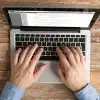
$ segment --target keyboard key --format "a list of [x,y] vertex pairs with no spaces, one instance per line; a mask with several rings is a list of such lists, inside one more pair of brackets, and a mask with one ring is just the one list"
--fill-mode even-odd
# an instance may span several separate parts
[[46,35],[46,37],[50,37],[50,35]]
[[73,42],[73,38],[69,38],[69,42]]
[[46,42],[42,42],[42,46],[46,46]]
[[26,37],[29,37],[31,35],[27,34],[26,33]]
[[75,46],[75,43],[71,43],[71,46]]
[[25,41],[29,41],[29,38],[27,37],[26,36]]
[[51,55],[56,55],[55,52],[51,52]]
[[63,42],[63,38],[59,38],[59,41],[62,42]]
[[60,37],[60,35],[56,35],[56,37]]
[[68,38],[64,38],[64,42],[68,42]]
[[21,34],[21,37],[24,37],[25,35],[26,34]]
[[76,46],[80,46],[80,43],[76,43]]
[[33,39],[31,36],[30,41],[34,41],[34,37]]
[[35,38],[35,41],[39,41],[39,38]]
[[54,41],[57,42],[58,42],[58,38],[54,38]]
[[45,52],[43,52],[42,55],[45,55]]
[[24,37],[21,37],[21,41],[24,41]]
[[16,37],[16,41],[19,41],[19,37]]
[[50,52],[46,52],[46,55],[50,55]]
[[45,41],[49,41],[49,39],[47,38],[45,38]]
[[70,35],[66,35],[66,37],[70,37]]
[[59,57],[54,55],[52,56],[42,56],[41,55],[40,60],[45,60],[58,61],[59,59]]
[[50,38],[51,43],[53,40],[53,38]]
[[48,51],[52,51],[53,50],[52,47],[48,47]]
[[19,37],[20,35],[21,34],[16,34],[16,37]]
[[79,42],[85,42],[85,38],[79,38]]
[[76,35],[76,37],[80,37],[80,35]]
[[51,42],[47,42],[47,46],[51,46]]
[[81,35],[81,37],[85,37],[85,35]]
[[43,35],[42,33],[41,37],[45,37],[44,33]]
[[56,46],[56,42],[55,44],[53,41],[52,46]]
[[67,43],[66,46],[70,46],[70,43]]
[[41,42],[38,42],[38,46],[41,46]]
[[78,38],[74,38],[74,42],[78,42]]
[[56,52],[56,47],[52,47],[54,52],[55,50]]
[[28,42],[28,45],[33,45],[32,42]]
[[41,43],[43,40],[44,42],[44,38],[40,38]]
[[51,37],[55,37],[55,35],[51,35]]
[[75,35],[71,35],[71,37],[75,37]]
[[57,43],[58,48],[60,45],[61,47],[61,43]]
[[37,33],[36,37],[40,37],[39,33],[38,35]]
[[31,37],[35,37],[35,35],[31,34]]
[[27,42],[23,42],[23,46],[27,46]]
[[82,51],[85,51],[85,43],[81,43],[82,49]]
[[22,42],[16,42],[16,46],[22,46]]
[[66,44],[64,43],[62,43],[62,46],[66,46]]
[[65,35],[61,35],[61,37],[65,37]]
[[48,48],[46,47],[44,47],[44,51],[47,51]]

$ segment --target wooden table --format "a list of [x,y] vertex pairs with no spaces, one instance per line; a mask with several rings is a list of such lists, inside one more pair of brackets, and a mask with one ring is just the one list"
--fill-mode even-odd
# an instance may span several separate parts
[[[73,98],[72,94],[70,93],[64,85],[60,84],[34,84],[29,88],[27,89],[23,97],[23,100],[58,100],[65,100],[70,99],[72,100]],[[9,31],[10,29],[4,16],[2,9],[0,9],[0,90],[1,92],[7,80],[9,80],[10,74],[10,59],[9,42]],[[0,0],[0,5],[13,5],[17,6],[21,5],[26,6],[24,5],[31,6],[44,6],[49,7],[47,6],[58,7],[76,7],[95,8],[99,8],[100,6],[100,0],[40,0],[42,1],[38,0]],[[91,36],[92,34],[91,43],[91,81],[98,91],[100,92],[100,16],[91,30]]]

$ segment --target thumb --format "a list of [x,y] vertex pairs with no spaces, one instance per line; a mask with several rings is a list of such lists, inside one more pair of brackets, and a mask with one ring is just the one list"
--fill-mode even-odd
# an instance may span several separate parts
[[47,65],[48,64],[41,64],[34,74],[33,77],[35,78],[39,78],[39,77],[43,72],[45,69]]

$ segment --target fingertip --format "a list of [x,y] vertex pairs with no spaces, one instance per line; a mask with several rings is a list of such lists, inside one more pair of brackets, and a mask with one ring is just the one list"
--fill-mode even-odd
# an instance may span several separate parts
[[37,42],[36,44],[34,44],[35,47],[39,47],[38,46]]
[[56,50],[57,52],[59,49],[59,47],[57,47]]
[[43,51],[43,48],[40,48],[41,51]]
[[23,49],[19,48],[16,50],[16,54],[19,54],[22,50]]

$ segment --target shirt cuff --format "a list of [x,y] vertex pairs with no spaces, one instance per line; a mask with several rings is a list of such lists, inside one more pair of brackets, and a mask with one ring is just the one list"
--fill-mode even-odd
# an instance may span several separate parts
[[77,99],[82,100],[100,100],[98,99],[99,97],[98,93],[97,93],[95,88],[90,84],[89,83],[86,87],[79,91],[74,93],[74,95],[75,95]]
[[7,82],[2,93],[1,92],[1,97],[2,97],[8,100],[20,100],[24,93],[25,89],[17,87],[13,84],[11,82]]

